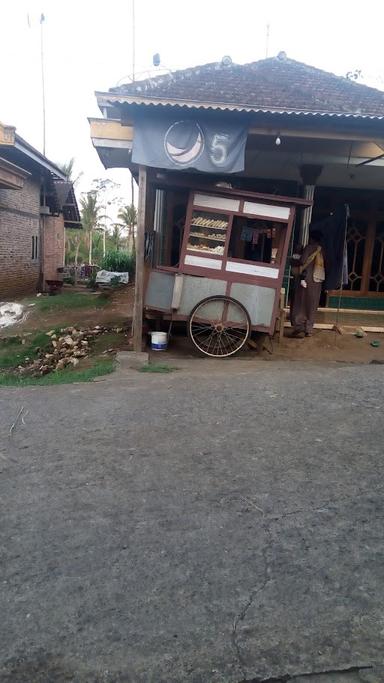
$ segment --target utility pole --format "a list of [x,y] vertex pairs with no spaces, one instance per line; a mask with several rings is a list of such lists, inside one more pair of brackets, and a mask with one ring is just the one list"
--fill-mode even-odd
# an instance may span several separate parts
[[42,91],[42,103],[43,125],[43,154],[46,155],[46,122],[45,99],[45,84],[44,61],[44,35],[43,26],[45,21],[45,17],[43,13],[41,13],[40,20],[40,37],[41,59],[41,69]]
[[135,0],[132,0],[132,77],[133,83],[135,80]]
[[[135,82],[135,0],[131,0],[132,2],[132,81]],[[134,178],[131,172],[131,206],[134,206]]]

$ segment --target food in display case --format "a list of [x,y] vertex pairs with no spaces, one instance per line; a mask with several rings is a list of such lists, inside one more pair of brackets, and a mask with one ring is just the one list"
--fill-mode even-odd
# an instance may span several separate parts
[[187,249],[191,251],[197,251],[211,254],[224,255],[224,250],[229,219],[224,214],[215,214],[208,212],[194,211],[191,219]]

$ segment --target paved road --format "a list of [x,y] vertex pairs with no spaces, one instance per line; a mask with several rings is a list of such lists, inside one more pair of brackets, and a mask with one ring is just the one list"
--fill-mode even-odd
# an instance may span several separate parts
[[[1,502],[0,683],[237,683],[334,670],[334,674],[295,679],[316,682],[384,681],[384,617],[383,464],[383,366],[328,366],[239,361],[217,363],[195,360],[186,368],[165,376],[129,371],[92,385],[0,390],[0,486]],[[25,425],[20,417],[9,432],[22,406]]]

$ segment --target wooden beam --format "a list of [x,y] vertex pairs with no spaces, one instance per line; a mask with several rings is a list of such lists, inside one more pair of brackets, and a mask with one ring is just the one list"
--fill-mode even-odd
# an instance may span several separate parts
[[373,142],[382,149],[384,142],[384,138],[378,137],[377,132],[359,132],[339,131],[330,129],[318,130],[320,129],[305,130],[301,129],[278,127],[275,123],[274,126],[268,127],[262,126],[258,127],[254,126],[249,128],[249,135],[263,135],[275,137],[278,135],[282,138],[286,137],[319,139],[349,141],[355,141],[359,142],[364,141]]
[[144,245],[145,235],[147,186],[147,174],[146,167],[140,165],[139,170],[139,187],[138,210],[136,245],[136,263],[135,286],[134,311],[133,320],[133,348],[137,353],[142,351],[143,310],[144,296]]
[[95,140],[100,139],[132,141],[133,139],[133,126],[122,126],[120,121],[112,119],[89,118],[91,137],[95,139]]

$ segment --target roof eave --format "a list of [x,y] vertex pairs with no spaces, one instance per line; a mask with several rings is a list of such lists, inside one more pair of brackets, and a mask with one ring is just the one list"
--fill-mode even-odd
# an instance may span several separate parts
[[346,118],[376,120],[380,120],[384,119],[384,115],[370,114],[364,114],[356,112],[345,112],[329,111],[301,110],[273,107],[260,107],[244,103],[234,103],[214,102],[169,98],[170,99],[163,98],[116,94],[108,92],[96,92],[97,101],[101,111],[105,107],[117,105],[133,105],[178,107],[190,109],[198,109],[224,111],[235,111],[239,112],[304,116]]
[[53,163],[48,160],[47,158],[18,135],[16,133],[15,138],[14,147],[48,171],[58,178],[62,180],[67,180],[65,173],[57,166]]

